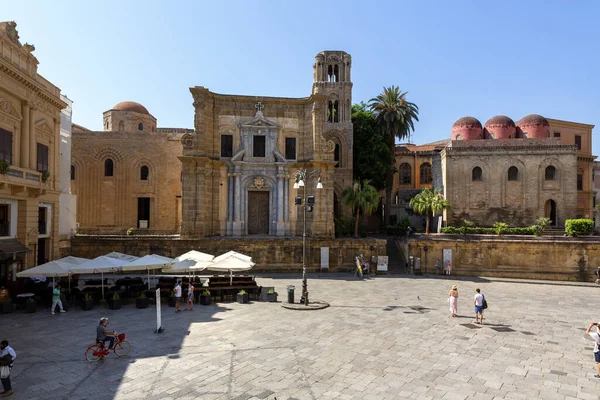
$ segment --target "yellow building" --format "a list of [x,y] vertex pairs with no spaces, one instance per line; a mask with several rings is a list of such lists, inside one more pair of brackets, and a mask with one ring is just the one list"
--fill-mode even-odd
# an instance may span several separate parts
[[0,280],[8,284],[18,271],[58,257],[59,239],[58,229],[59,213],[58,203],[60,191],[59,172],[60,112],[67,104],[60,99],[60,90],[37,73],[38,61],[32,53],[35,49],[31,44],[21,44],[15,22],[0,22]]

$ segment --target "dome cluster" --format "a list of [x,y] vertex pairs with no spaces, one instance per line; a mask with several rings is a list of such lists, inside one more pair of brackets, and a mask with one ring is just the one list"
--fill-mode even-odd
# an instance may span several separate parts
[[464,117],[459,119],[453,124],[451,140],[458,140],[498,139],[523,138],[544,138],[549,137],[549,122],[543,116],[535,114],[531,114],[524,117],[516,123],[511,118],[501,115],[495,116],[491,118],[482,126],[481,122],[473,117]]

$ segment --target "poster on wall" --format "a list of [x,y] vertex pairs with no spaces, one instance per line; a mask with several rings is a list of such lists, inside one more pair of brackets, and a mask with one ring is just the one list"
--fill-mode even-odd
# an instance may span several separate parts
[[329,267],[329,248],[327,247],[321,247],[321,270],[330,268]]
[[377,256],[377,271],[388,271],[388,256]]
[[449,261],[452,267],[452,249],[443,249],[443,270],[447,264],[448,260]]

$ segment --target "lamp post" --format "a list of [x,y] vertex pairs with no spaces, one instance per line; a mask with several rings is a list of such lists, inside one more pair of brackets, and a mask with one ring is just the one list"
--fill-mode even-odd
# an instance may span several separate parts
[[[296,197],[295,202],[296,205],[302,205],[303,211],[303,253],[302,260],[303,264],[302,275],[302,298],[305,306],[309,305],[306,270],[306,217],[307,207],[309,212],[311,212],[314,205],[314,196],[309,196],[310,200],[307,205],[306,184],[307,178],[316,174],[321,175],[319,170],[308,171],[303,168],[300,169],[295,172],[295,182],[293,186],[294,189],[303,188],[303,197]],[[319,176],[316,188],[321,190],[323,187],[320,176]]]

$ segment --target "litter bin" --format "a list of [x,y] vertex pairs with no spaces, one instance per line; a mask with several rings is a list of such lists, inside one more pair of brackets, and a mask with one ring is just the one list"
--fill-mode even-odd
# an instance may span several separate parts
[[294,303],[294,296],[295,286],[291,285],[289,285],[288,287],[287,285],[288,295],[288,303]]

